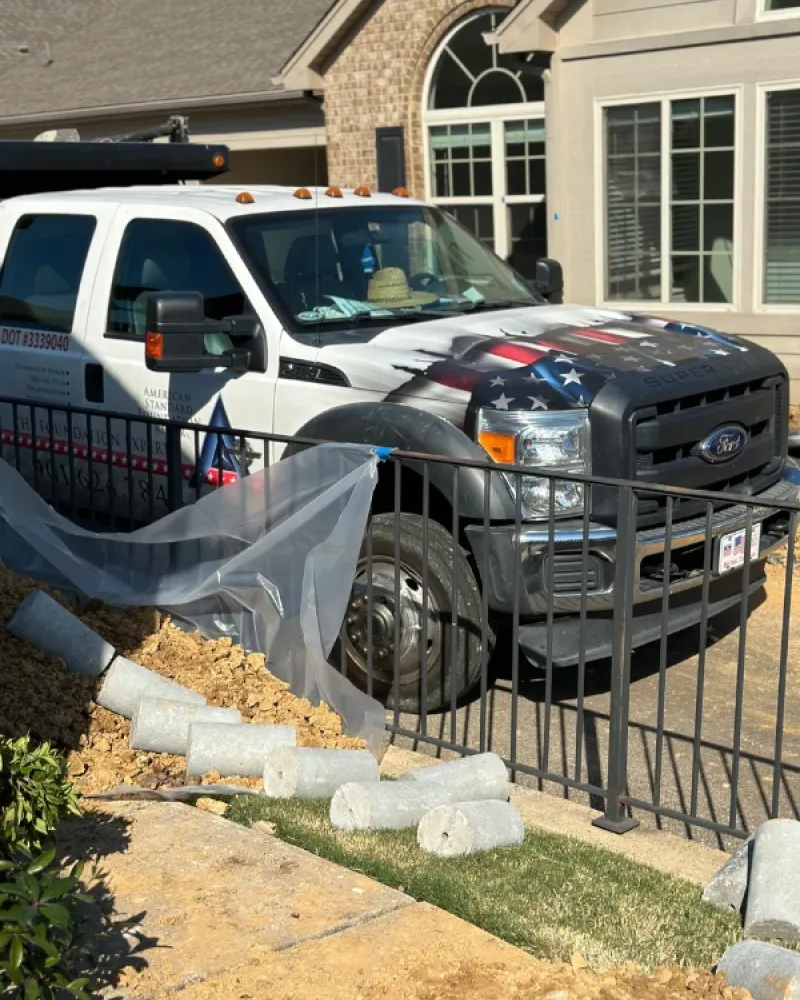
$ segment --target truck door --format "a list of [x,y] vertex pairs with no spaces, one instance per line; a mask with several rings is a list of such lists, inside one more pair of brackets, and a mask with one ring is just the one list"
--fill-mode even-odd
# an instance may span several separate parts
[[93,280],[105,237],[103,218],[85,209],[48,208],[40,202],[21,204],[15,215],[7,204],[0,222],[0,246],[6,248],[0,278],[0,398],[26,400],[39,406],[0,402],[0,434],[3,458],[20,471],[36,490],[53,502],[66,501],[71,495],[69,466],[75,456],[70,452],[69,437],[80,450],[86,445],[79,422],[69,427],[68,407],[83,403],[84,348],[81,333],[87,318]]
[[[141,418],[130,422],[108,419],[111,453],[107,464],[119,498],[118,506],[135,503],[136,520],[152,520],[168,510],[166,435],[163,420],[219,427],[221,434],[183,429],[181,464],[184,501],[259,469],[269,458],[263,441],[223,433],[232,429],[270,433],[278,362],[276,321],[219,222],[203,212],[186,212],[180,219],[142,212],[124,205],[112,223],[95,285],[87,327],[84,388],[86,406]],[[255,310],[261,319],[266,345],[266,370],[237,374],[223,368],[183,374],[154,373],[146,368],[144,356],[146,310],[149,293],[165,291],[199,291],[204,297],[206,317],[217,320]],[[223,350],[232,345],[223,334],[207,337],[207,350]]]

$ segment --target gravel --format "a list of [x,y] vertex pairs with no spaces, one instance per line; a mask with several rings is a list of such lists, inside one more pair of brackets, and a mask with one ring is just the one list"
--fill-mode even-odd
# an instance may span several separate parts
[[[149,788],[176,787],[185,784],[185,758],[129,749],[130,722],[98,706],[94,700],[98,683],[94,679],[70,673],[59,659],[34,649],[4,630],[18,604],[40,585],[15,575],[0,563],[0,717],[0,734],[15,737],[30,732],[36,739],[49,740],[69,754],[71,776],[82,793],[104,791],[123,782]],[[316,706],[291,694],[287,685],[267,671],[263,654],[249,654],[226,638],[211,640],[179,629],[170,619],[153,608],[118,611],[94,602],[77,610],[50,591],[46,591],[96,631],[126,657],[207,697],[209,705],[239,709],[245,722],[295,726],[299,745],[361,749],[364,741],[342,735],[340,717],[324,705]],[[225,783],[257,788],[262,779],[230,778]],[[219,774],[205,775],[203,783],[219,782]]]

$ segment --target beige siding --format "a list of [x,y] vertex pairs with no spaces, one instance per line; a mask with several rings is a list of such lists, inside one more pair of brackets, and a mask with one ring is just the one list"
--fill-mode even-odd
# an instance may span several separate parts
[[592,3],[588,0],[581,4],[572,7],[568,17],[559,26],[558,39],[559,47],[573,47],[591,44],[594,40],[594,20]]
[[763,126],[763,118],[757,110],[762,94],[758,84],[800,83],[800,38],[790,36],[723,45],[646,52],[605,58],[570,60],[567,48],[554,60],[548,107],[548,176],[551,254],[563,261],[568,301],[600,305],[604,295],[601,278],[602,224],[601,160],[595,147],[598,140],[599,104],[605,100],[691,95],[719,87],[738,92],[739,148],[735,235],[735,264],[739,285],[739,300],[733,308],[651,304],[645,311],[693,320],[753,338],[780,354],[793,376],[793,401],[800,404],[800,307],[783,311],[765,310],[755,301],[753,285],[762,263],[756,256],[762,222],[755,136]]
[[735,24],[736,0],[595,0],[593,22],[594,41],[606,41],[729,26]]

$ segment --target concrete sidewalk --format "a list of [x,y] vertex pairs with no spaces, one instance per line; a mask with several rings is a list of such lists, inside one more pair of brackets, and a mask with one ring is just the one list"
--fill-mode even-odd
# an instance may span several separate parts
[[[104,880],[117,917],[138,917],[130,935],[145,942],[138,957],[142,970],[123,974],[119,989],[106,995],[160,999],[179,992],[188,1000],[251,998],[255,1000],[351,1000],[384,997],[394,1000],[419,1000],[426,997],[497,998],[499,982],[512,997],[515,983],[536,979],[540,964],[528,955],[453,916],[262,833],[179,803],[119,802],[95,806],[82,819],[67,823],[59,830],[59,846],[66,857],[92,859],[84,875]],[[460,992],[451,994],[439,987],[446,979],[449,989],[461,984]]]

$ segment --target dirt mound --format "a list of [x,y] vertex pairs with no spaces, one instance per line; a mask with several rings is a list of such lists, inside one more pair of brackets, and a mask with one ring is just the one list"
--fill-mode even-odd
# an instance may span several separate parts
[[748,991],[726,987],[724,976],[694,969],[682,969],[675,967],[661,967],[649,975],[633,964],[612,969],[596,971],[585,969],[575,969],[565,965],[541,963],[541,972],[515,996],[515,1000],[531,1000],[544,996],[549,1000],[678,1000],[690,997],[711,1000],[751,1000]]
[[[19,604],[38,585],[13,574],[0,563],[0,713],[0,734],[16,737],[29,732],[38,739],[49,740],[69,752],[71,775],[82,792],[102,791],[123,782],[150,788],[184,785],[185,759],[180,757],[135,751],[128,749],[129,722],[99,707],[93,700],[98,682],[69,673],[60,661],[10,636],[3,628]],[[244,721],[296,726],[299,744],[304,746],[361,747],[363,742],[342,735],[340,718],[324,705],[316,706],[291,694],[287,685],[267,671],[263,654],[249,654],[226,638],[210,641],[180,630],[169,618],[152,609],[118,611],[94,604],[74,613],[129,658],[200,693],[212,704],[240,709]],[[258,781],[224,779],[228,782],[257,787]],[[220,778],[214,774],[205,777],[208,783]]]
[[[723,976],[700,970],[662,967],[650,974],[633,965],[597,970],[579,969],[560,962],[533,961],[528,964],[482,961],[480,957],[466,959],[452,953],[459,942],[451,942],[445,955],[437,963],[429,953],[418,956],[418,967],[398,975],[396,969],[363,969],[358,994],[330,988],[338,976],[334,959],[324,971],[332,978],[321,977],[306,946],[300,946],[297,961],[292,962],[292,953],[263,960],[253,958],[218,978],[192,984],[183,991],[187,1000],[247,1000],[269,994],[275,1000],[343,1000],[352,997],[379,997],[383,1000],[510,1000],[753,1000],[746,990],[728,987]],[[149,1000],[165,1000],[174,993],[146,972],[124,975],[122,980],[131,997]]]

